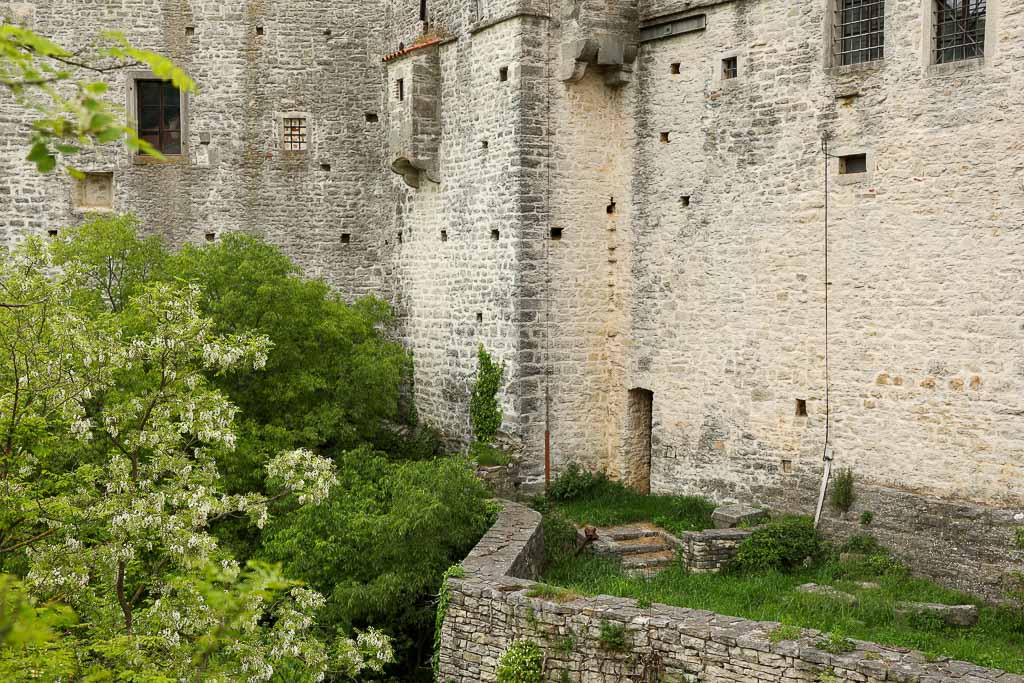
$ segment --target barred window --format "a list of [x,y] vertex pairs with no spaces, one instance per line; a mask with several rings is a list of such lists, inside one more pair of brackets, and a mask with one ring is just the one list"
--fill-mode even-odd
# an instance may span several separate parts
[[858,64],[882,59],[884,55],[884,26],[885,0],[837,0],[834,34],[836,60],[839,65]]
[[935,60],[938,64],[983,57],[984,51],[985,28],[987,4],[987,0],[934,0]]
[[730,57],[723,60],[722,65],[722,76],[723,80],[733,79],[738,77],[738,57]]
[[305,151],[307,148],[307,127],[305,118],[285,118],[283,121],[284,139],[284,149],[288,151]]

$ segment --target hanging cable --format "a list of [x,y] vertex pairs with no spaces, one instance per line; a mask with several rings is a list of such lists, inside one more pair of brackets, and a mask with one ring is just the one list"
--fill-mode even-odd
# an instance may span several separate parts
[[831,389],[829,333],[829,289],[830,285],[829,274],[829,176],[831,156],[828,150],[830,135],[826,130],[822,137],[821,147],[824,159],[824,323],[825,398],[825,435],[823,453],[823,474],[814,519],[814,526],[817,527],[820,521],[822,509],[830,475],[833,457],[830,432],[831,422],[831,403],[830,399]]

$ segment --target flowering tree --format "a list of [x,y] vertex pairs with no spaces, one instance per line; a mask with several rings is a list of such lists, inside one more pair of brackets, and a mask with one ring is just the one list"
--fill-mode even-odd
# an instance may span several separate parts
[[[268,462],[267,473],[277,489],[267,494],[227,494],[221,487],[214,454],[234,447],[234,406],[208,382],[207,375],[263,366],[270,345],[265,337],[251,334],[218,335],[199,311],[200,290],[161,283],[145,285],[117,310],[94,311],[76,304],[76,284],[83,274],[71,261],[55,274],[48,247],[32,240],[0,264],[0,416],[0,561],[7,567],[24,563],[28,588],[37,605],[68,604],[86,626],[66,631],[79,641],[72,657],[42,657],[62,676],[100,670],[131,672],[134,680],[266,681],[278,670],[293,671],[299,680],[321,680],[329,670],[346,677],[381,666],[392,657],[388,640],[375,632],[336,641],[330,649],[313,635],[313,615],[323,604],[322,596],[285,579],[274,568],[255,564],[243,571],[207,530],[214,519],[244,514],[259,528],[266,524],[271,504],[314,505],[325,499],[335,481],[333,462],[302,449],[284,453]],[[20,672],[19,661],[34,649],[0,649],[0,663]]]

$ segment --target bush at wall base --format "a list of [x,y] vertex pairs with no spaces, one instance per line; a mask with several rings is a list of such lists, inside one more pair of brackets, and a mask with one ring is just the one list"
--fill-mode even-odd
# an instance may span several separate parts
[[499,661],[497,672],[497,683],[541,683],[543,671],[543,653],[537,644],[529,640],[516,640],[502,655]]

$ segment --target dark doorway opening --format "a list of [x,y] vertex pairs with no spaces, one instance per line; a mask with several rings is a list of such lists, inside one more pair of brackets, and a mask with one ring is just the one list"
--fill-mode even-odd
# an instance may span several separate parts
[[636,388],[629,391],[627,411],[625,447],[625,483],[642,494],[650,494],[651,484],[652,435],[653,415],[653,391],[641,388]]

